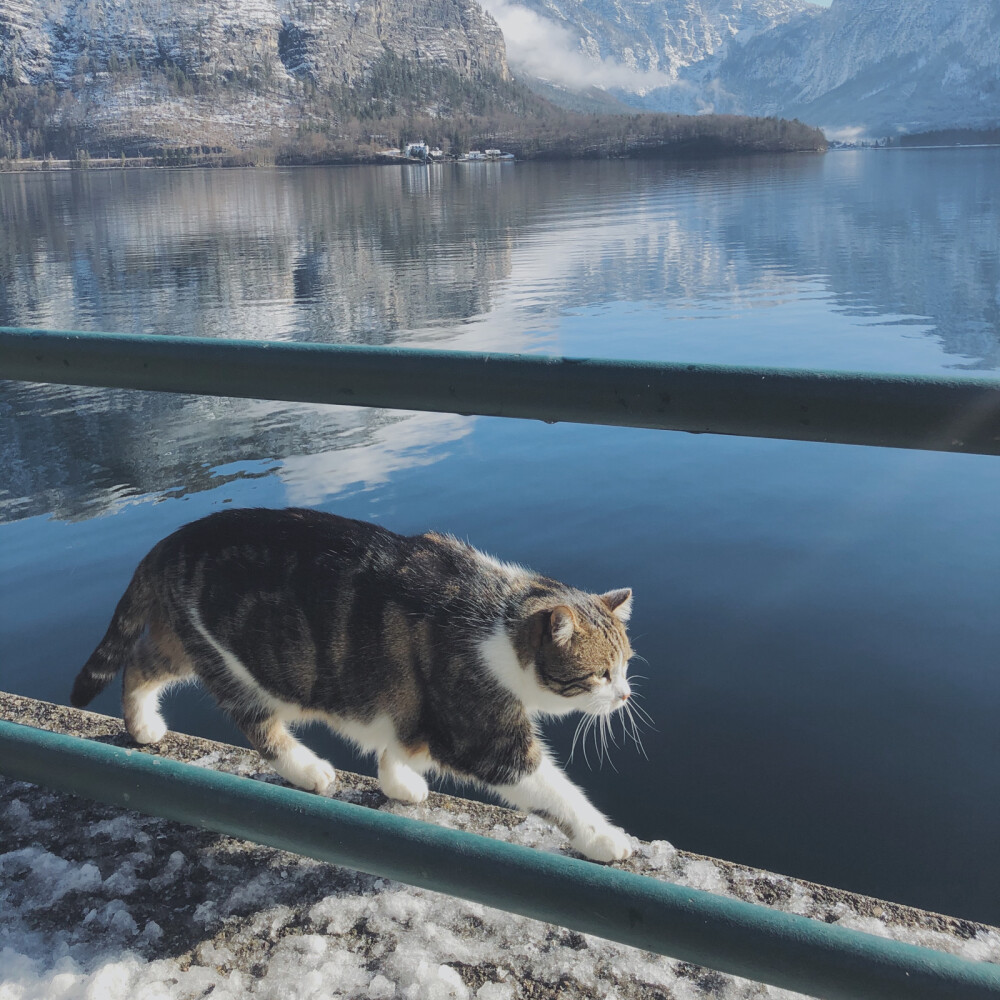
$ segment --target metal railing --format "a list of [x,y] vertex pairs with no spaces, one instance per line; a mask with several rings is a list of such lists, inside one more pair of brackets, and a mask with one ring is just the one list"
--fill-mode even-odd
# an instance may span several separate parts
[[0,328],[0,378],[56,383],[523,418],[670,430],[1000,455],[1000,379],[909,376],[582,359],[520,355],[277,342],[30,330]]
[[[0,721],[0,773],[484,903],[760,981],[831,1000],[908,1000],[1000,997],[1000,965],[972,961],[571,858],[552,855],[154,756]],[[1000,381],[585,360],[456,352],[0,329],[0,378],[45,382],[411,409],[936,450],[1000,454]]]
[[434,825],[273,784],[182,763],[159,756],[0,721],[0,772],[19,779],[248,840],[496,907],[730,973],[831,1000],[967,1000],[1000,996],[1000,966],[972,961],[621,870]]

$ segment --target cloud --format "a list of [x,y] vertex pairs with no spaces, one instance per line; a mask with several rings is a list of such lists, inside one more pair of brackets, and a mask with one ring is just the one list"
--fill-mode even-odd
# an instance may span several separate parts
[[668,73],[657,70],[640,70],[610,59],[588,54],[581,45],[583,39],[567,27],[509,0],[483,0],[483,5],[497,21],[504,35],[509,60],[515,68],[551,83],[578,89],[593,87],[604,89],[619,89],[641,94],[657,88],[677,86],[677,80]]

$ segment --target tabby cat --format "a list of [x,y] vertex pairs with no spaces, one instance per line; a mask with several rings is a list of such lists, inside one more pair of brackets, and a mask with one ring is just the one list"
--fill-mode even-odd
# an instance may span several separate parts
[[128,731],[138,743],[157,743],[167,730],[158,708],[159,694],[170,684],[197,676],[264,758],[291,784],[323,794],[334,783],[335,770],[289,734],[288,724],[317,719],[378,757],[379,787],[390,798],[416,804],[427,797],[426,773],[439,772],[478,782],[515,807],[538,813],[563,830],[576,850],[595,861],[620,860],[632,854],[629,835],[610,824],[552,760],[537,733],[538,718],[582,711],[602,724],[631,697],[626,667],[632,654],[624,625],[630,614],[630,589],[593,596],[480,552],[455,538],[434,533],[405,537],[373,524],[306,509],[238,509],[219,512],[184,526],[157,544],[139,564],[102,640],[75,680],[71,702],[81,708],[105,688],[124,665],[123,712]]

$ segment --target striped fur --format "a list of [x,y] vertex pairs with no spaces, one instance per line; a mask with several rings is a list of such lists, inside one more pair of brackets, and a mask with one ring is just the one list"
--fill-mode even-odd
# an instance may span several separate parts
[[380,786],[388,796],[415,803],[427,796],[426,772],[443,772],[487,786],[513,805],[542,813],[567,833],[573,846],[589,857],[608,862],[630,854],[629,837],[611,825],[550,760],[536,732],[537,717],[579,711],[602,717],[620,709],[630,695],[626,672],[631,652],[624,626],[632,599],[627,589],[594,596],[485,555],[454,538],[433,533],[404,537],[372,524],[311,510],[226,510],[184,526],[154,547],[138,566],[105,635],[75,680],[71,703],[83,707],[123,669],[123,711],[129,732],[139,743],[158,742],[167,730],[157,703],[166,685],[197,677],[277,772],[294,784],[323,794],[334,783],[335,770],[292,737],[289,724],[318,719],[378,757]]

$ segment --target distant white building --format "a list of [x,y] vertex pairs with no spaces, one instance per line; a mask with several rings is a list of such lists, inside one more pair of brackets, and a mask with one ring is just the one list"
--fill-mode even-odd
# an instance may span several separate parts
[[427,159],[430,155],[430,150],[426,143],[421,141],[409,143],[405,146],[404,155],[412,158]]
[[501,160],[506,161],[512,161],[515,159],[514,154],[502,151],[499,149],[486,149],[485,151],[475,150],[471,150],[458,158],[462,161],[476,161],[480,162]]

